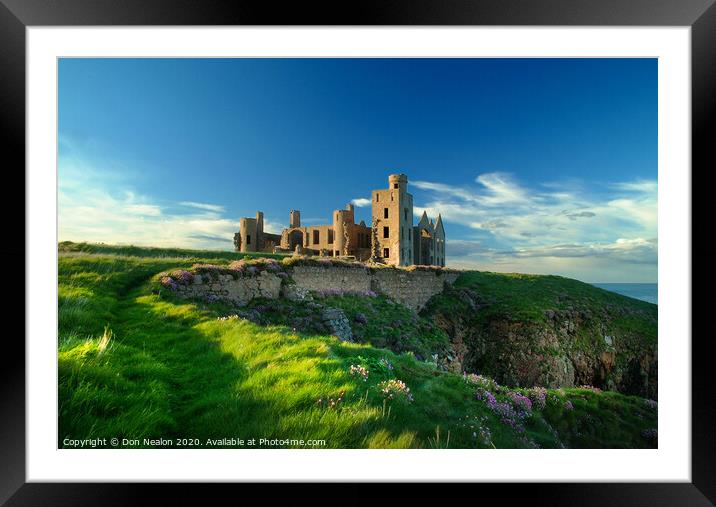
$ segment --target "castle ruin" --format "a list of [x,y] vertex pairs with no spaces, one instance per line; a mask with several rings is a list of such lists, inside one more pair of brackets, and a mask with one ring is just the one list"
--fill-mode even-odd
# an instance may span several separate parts
[[413,225],[413,196],[407,191],[408,181],[406,174],[391,174],[389,178],[389,188],[372,191],[372,221],[370,226],[363,221],[355,224],[354,204],[348,204],[346,208],[333,211],[332,225],[301,226],[300,210],[290,210],[289,227],[285,228],[280,235],[267,233],[263,229],[263,213],[258,211],[255,218],[240,218],[240,231],[233,236],[236,250],[242,252],[295,252],[301,254],[354,258],[361,261],[372,261],[396,266],[425,265],[445,266],[445,233],[441,215],[433,223],[424,211],[418,225]]

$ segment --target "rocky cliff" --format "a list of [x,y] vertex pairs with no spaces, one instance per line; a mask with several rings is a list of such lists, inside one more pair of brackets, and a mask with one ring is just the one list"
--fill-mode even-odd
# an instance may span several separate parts
[[657,399],[657,306],[618,295],[574,280],[556,277],[467,272],[443,293],[433,298],[421,313],[424,318],[430,319],[450,336],[455,357],[463,370],[488,375],[507,385],[524,386],[564,387],[587,385]]

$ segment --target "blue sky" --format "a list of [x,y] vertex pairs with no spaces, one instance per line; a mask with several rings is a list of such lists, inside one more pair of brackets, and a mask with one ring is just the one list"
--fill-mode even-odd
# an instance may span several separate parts
[[[657,60],[647,59],[61,59],[59,65],[59,210],[60,240],[230,249],[239,218],[264,210],[268,229],[278,232],[287,223],[289,209],[300,209],[305,223],[329,223],[332,210],[353,201],[361,205],[373,189],[386,187],[388,173],[406,172],[417,210],[444,216],[448,265],[500,271],[558,274],[592,282],[656,282],[657,267]],[[357,207],[358,218],[369,219],[369,207]]]

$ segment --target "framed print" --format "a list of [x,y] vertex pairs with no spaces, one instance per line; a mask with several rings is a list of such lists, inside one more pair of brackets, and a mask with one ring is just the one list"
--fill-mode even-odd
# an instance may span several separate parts
[[[3,110],[13,151],[25,167],[26,243],[8,242],[8,263],[25,253],[26,342],[4,374],[3,494],[12,504],[59,503],[69,494],[96,502],[108,482],[539,482],[540,496],[558,504],[578,493],[593,503],[708,504],[714,497],[711,425],[713,406],[704,340],[693,332],[692,311],[706,302],[692,298],[692,224],[692,180],[712,158],[707,130],[713,116],[715,8],[708,2],[619,4],[515,2],[514,7],[468,2],[438,8],[425,2],[366,6],[350,20],[329,9],[267,11],[253,3],[172,9],[164,2],[102,9],[90,2],[5,2],[3,8]],[[138,486],[113,486],[118,501]]]

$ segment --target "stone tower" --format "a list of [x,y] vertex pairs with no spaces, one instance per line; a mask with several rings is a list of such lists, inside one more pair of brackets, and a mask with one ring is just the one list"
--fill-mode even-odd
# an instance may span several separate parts
[[289,228],[297,228],[301,227],[300,212],[299,210],[291,210],[290,213]]
[[257,211],[255,218],[240,218],[240,252],[255,252],[260,251],[263,247],[263,212]]
[[391,174],[389,178],[389,189],[372,191],[372,217],[374,225],[377,229],[372,238],[379,243],[373,246],[373,251],[377,251],[380,257],[386,264],[403,266],[413,264],[413,196],[407,192],[408,179],[405,174]]
[[347,255],[353,245],[350,245],[351,229],[354,223],[354,205],[348,204],[344,210],[335,210],[333,218],[333,243],[334,255],[338,256]]

